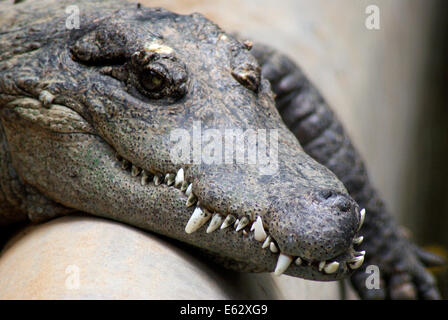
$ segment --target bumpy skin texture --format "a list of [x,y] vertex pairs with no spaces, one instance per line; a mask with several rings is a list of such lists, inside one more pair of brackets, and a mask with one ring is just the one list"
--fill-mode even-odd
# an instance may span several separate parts
[[[65,9],[72,1],[26,1],[9,9],[14,17],[0,27],[0,221],[4,225],[26,219],[36,222],[79,211],[116,220],[171,237],[202,249],[228,267],[243,271],[272,271],[287,260],[285,274],[322,281],[341,279],[351,274],[361,255],[353,249],[361,219],[359,207],[335,174],[305,153],[294,135],[283,122],[277,110],[281,93],[267,74],[279,96],[275,102],[268,80],[262,74],[257,60],[249,51],[249,45],[241,43],[199,14],[183,16],[160,9],[150,9],[119,1],[79,1],[80,29],[67,30]],[[270,174],[260,174],[260,165],[236,164],[177,163],[172,160],[172,132],[181,128],[191,133],[196,122],[201,121],[202,129],[215,129],[221,133],[226,129],[257,129],[278,130],[278,170]],[[206,234],[207,223],[191,234],[185,232],[195,207],[202,208],[205,216],[234,217],[249,223],[236,232],[233,226]],[[262,248],[262,242],[256,239],[251,227],[257,217],[261,217],[264,228],[271,238],[271,250]],[[325,118],[325,114],[309,127],[305,126],[298,138],[307,146],[305,137],[318,135],[316,128]],[[310,148],[309,153],[331,153],[338,143],[331,141],[321,148]],[[352,156],[355,162],[360,158],[348,151],[341,159],[334,158],[334,171]],[[385,214],[384,237],[388,237],[387,231],[396,229]],[[183,169],[184,183],[174,186],[173,179]],[[187,202],[185,189],[189,184],[192,195]],[[309,93],[305,98],[315,99],[318,93]],[[289,263],[301,257],[301,264]],[[291,118],[282,114],[287,125]],[[360,175],[360,183],[365,183],[366,177]]]
[[[72,1],[42,1],[26,1],[11,8],[13,19],[0,30],[0,104],[2,169],[0,175],[2,197],[9,205],[0,211],[1,222],[5,224],[28,217],[31,221],[39,221],[74,211],[79,211],[116,220],[171,237],[207,251],[227,266],[242,271],[272,272],[280,265],[286,274],[314,280],[337,280],[350,275],[360,255],[352,248],[361,220],[359,207],[333,173],[306,154],[278,114],[269,82],[261,76],[260,67],[245,45],[199,14],[179,15],[160,9],[151,9],[120,1],[79,1],[80,29],[67,30],[65,9]],[[199,122],[202,129],[214,129],[223,135],[225,129],[278,130],[278,170],[268,174],[261,173],[259,164],[190,162],[178,163],[172,160],[172,132],[181,129],[194,134],[194,125]],[[206,233],[210,220],[194,232],[185,232],[196,207],[202,209],[202,218],[213,216],[238,219],[242,222],[238,232],[233,226]],[[251,227],[258,216],[271,240],[270,249],[262,248],[263,240],[256,239]],[[181,169],[185,183],[173,186],[173,178]],[[188,203],[185,189],[190,183],[192,190]]]
[[[262,67],[262,74],[271,82],[273,90],[276,94],[276,103],[283,120],[300,142],[306,152],[319,162],[333,171],[344,184],[351,195],[361,207],[367,210],[366,218],[360,233],[365,239],[360,247],[367,252],[363,267],[351,277],[352,282],[362,298],[377,299],[391,298],[396,299],[438,299],[439,295],[432,275],[424,267],[443,264],[441,258],[419,248],[401,234],[399,228],[375,190],[370,183],[366,169],[361,158],[343,129],[341,124],[317,90],[307,79],[299,67],[287,57],[264,45],[255,45],[253,52]],[[370,265],[376,265],[380,268],[381,280],[380,289],[367,289],[365,283],[369,274],[364,270]]]

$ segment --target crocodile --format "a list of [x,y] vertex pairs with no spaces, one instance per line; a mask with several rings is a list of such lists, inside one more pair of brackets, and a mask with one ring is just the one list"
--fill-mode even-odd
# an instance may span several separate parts
[[[57,217],[80,212],[118,221],[186,243],[225,267],[244,272],[271,272],[320,281],[333,281],[350,277],[361,298],[439,298],[434,278],[423,266],[441,264],[442,259],[421,249],[404,237],[370,182],[363,162],[336,117],[320,94],[291,59],[265,45],[240,40],[200,14],[181,15],[159,8],[150,8],[120,0],[75,2],[80,25],[67,23],[73,1],[25,1],[9,6],[0,30],[0,227],[26,221],[38,223]],[[367,290],[365,269],[371,263],[381,269],[381,289]],[[193,150],[187,150],[180,160],[172,153],[184,138],[193,143]],[[225,161],[219,157],[222,141],[228,147],[229,141],[234,141]],[[226,140],[226,133],[243,131],[241,140]],[[268,156],[274,166],[268,169],[259,159]],[[190,157],[199,140],[201,155]],[[211,160],[201,157],[212,145]],[[260,157],[251,162],[254,149]],[[202,145],[207,131],[211,138]]]

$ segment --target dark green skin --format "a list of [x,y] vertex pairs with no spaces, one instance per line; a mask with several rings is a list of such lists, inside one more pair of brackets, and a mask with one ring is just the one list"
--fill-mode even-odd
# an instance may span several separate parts
[[[185,233],[185,227],[195,207],[186,207],[187,196],[175,186],[149,184],[141,186],[140,179],[121,167],[116,155],[154,175],[176,173],[181,167],[203,209],[239,218],[260,216],[268,233],[282,253],[304,259],[302,266],[291,264],[284,274],[321,281],[342,279],[353,272],[348,265],[356,254],[353,247],[360,221],[359,207],[335,174],[305,153],[294,135],[285,124],[277,111],[280,95],[275,102],[269,79],[277,93],[281,93],[275,85],[277,80],[262,72],[260,66],[270,65],[278,71],[280,79],[296,69],[283,70],[260,54],[251,55],[249,45],[241,43],[199,14],[183,16],[160,9],[150,9],[119,1],[77,2],[81,15],[80,30],[67,30],[64,10],[72,1],[26,1],[14,7],[22,12],[0,29],[0,224],[5,225],[28,219],[37,222],[78,211],[119,221],[168,236],[202,249],[227,266],[242,271],[272,272],[276,266],[278,254],[262,248],[247,225],[245,234],[230,227],[207,234],[205,225],[192,234]],[[193,122],[199,120],[204,128],[272,129],[279,131],[278,173],[262,176],[256,166],[234,164],[216,165],[172,163],[170,133],[176,129],[191,130]],[[318,269],[319,261],[336,261],[341,263],[336,273],[328,274]],[[156,40],[172,49],[162,52],[149,51],[147,46]],[[153,74],[161,70],[162,81],[153,82]],[[367,251],[376,240],[365,239]],[[361,277],[357,287],[363,293]],[[434,292],[432,284],[424,292]],[[423,287],[417,278],[417,288]]]

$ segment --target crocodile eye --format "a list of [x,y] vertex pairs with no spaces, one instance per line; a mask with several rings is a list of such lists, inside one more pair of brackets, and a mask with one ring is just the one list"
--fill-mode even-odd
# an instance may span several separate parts
[[143,95],[152,99],[158,99],[165,98],[178,99],[186,94],[187,88],[188,75],[185,66],[173,57],[145,51],[138,51],[132,57],[132,68],[131,83]]
[[162,75],[154,71],[149,71],[149,72],[141,74],[140,77],[140,82],[144,89],[152,93],[154,93],[162,91],[166,86],[167,79]]
[[168,95],[170,91],[173,86],[173,80],[170,74],[162,63],[154,62],[139,67],[136,71],[137,77],[137,81],[136,86],[139,91],[144,95],[154,99],[159,99],[164,97]]

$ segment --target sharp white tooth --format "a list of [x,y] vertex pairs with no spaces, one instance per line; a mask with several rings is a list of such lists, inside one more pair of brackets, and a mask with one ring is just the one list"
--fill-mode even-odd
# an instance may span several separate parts
[[334,273],[338,270],[339,266],[339,262],[334,261],[325,266],[324,269],[325,273],[330,274]]
[[234,230],[235,228],[235,231],[238,226],[240,220],[239,219],[236,219],[235,223],[234,221]]
[[360,252],[353,251],[353,255],[356,257],[360,256],[364,256],[366,252],[367,251],[362,250],[364,251],[358,251]]
[[362,256],[354,257],[351,261],[353,262],[349,264],[349,267],[352,269],[357,269],[361,266],[364,261],[364,255],[360,255]]
[[210,233],[218,229],[221,225],[223,221],[223,217],[219,214],[214,214],[208,227],[206,231],[206,233]]
[[293,259],[291,256],[281,253],[280,252],[277,263],[274,273],[274,274],[278,276],[285,272],[290,265]]
[[251,231],[254,230],[254,236],[255,240],[262,242],[266,239],[267,235],[264,229],[262,219],[260,216],[258,216],[256,221],[254,222],[252,226]]
[[236,219],[233,215],[227,215],[227,216],[224,221],[220,228],[220,229],[224,229],[228,227],[234,223]]
[[193,205],[197,202],[197,197],[192,193],[191,192],[187,200],[186,205],[188,207],[192,206]]
[[326,264],[326,261],[322,261],[319,263],[318,270],[321,271],[322,271]]
[[122,159],[121,164],[121,168],[126,170],[129,166],[130,162],[125,159]]
[[146,170],[143,170],[141,180],[141,184],[143,185],[147,185],[149,181],[149,176]]
[[192,184],[189,184],[185,192],[188,197],[191,193],[192,191]]
[[243,217],[239,222],[237,227],[236,229],[237,233],[239,231],[248,225],[249,221],[250,220],[246,217]]
[[169,173],[165,175],[165,180],[164,180],[167,185],[170,186],[173,184],[174,184],[175,179],[175,175],[171,173]]
[[157,186],[161,184],[162,182],[162,177],[158,175],[154,175],[154,176],[153,180],[155,185]]
[[269,247],[271,241],[271,237],[269,235],[265,240],[262,246],[263,249],[267,249],[265,248]]
[[188,182],[186,181],[184,181],[181,186],[180,189],[182,192],[186,191],[188,186]]
[[131,172],[132,176],[136,177],[137,176],[140,174],[141,170],[140,168],[134,165],[132,165],[132,167]]
[[295,264],[299,266],[302,264],[302,260],[299,256],[295,261]]
[[248,235],[247,231],[245,230],[243,230],[243,236],[247,237]]
[[361,228],[364,222],[366,211],[364,207],[360,212],[360,219],[359,226],[357,231],[359,231]]
[[278,249],[273,241],[272,243],[271,241],[270,246],[270,251],[274,253],[277,253],[278,251]]
[[364,238],[363,236],[359,236],[361,237],[354,238],[353,243],[357,245],[361,244]]
[[196,207],[185,228],[185,233],[190,234],[196,231],[197,230],[210,219],[211,215],[207,210],[202,210],[201,208],[197,207]]
[[179,187],[183,184],[184,180],[184,171],[182,167],[181,169],[179,169],[176,175],[175,180],[175,184],[174,182],[175,187]]

